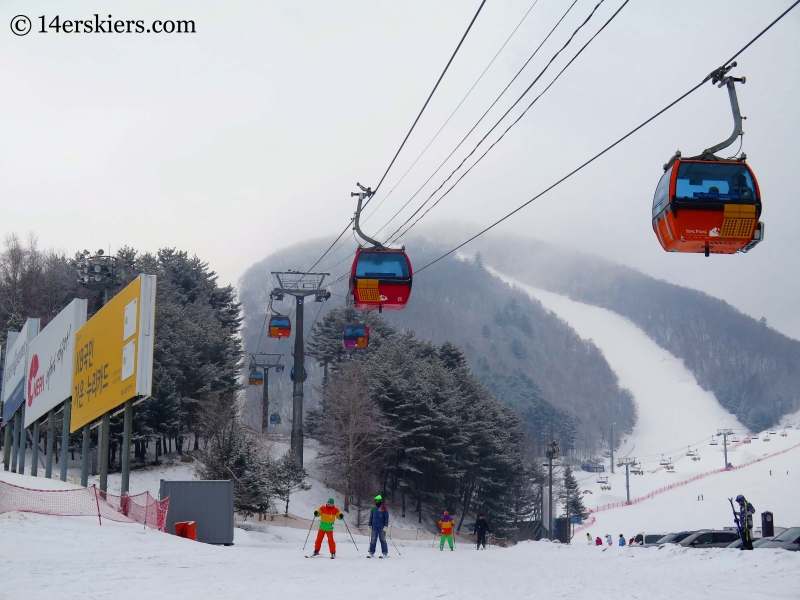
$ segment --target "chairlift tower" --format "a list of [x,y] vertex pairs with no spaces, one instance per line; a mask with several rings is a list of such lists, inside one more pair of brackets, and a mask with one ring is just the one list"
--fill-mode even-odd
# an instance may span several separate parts
[[270,415],[269,414],[269,394],[268,390],[269,380],[269,370],[274,368],[277,373],[284,371],[284,366],[281,361],[283,354],[250,353],[250,370],[261,369],[263,372],[264,379],[262,387],[262,417],[261,428],[262,434],[266,434],[268,429]]
[[322,302],[330,298],[330,292],[323,288],[322,284],[325,278],[330,273],[307,273],[289,270],[284,272],[272,272],[278,282],[278,286],[271,293],[276,300],[281,300],[287,295],[294,296],[296,301],[294,356],[294,369],[295,375],[293,385],[293,419],[291,435],[291,450],[302,467],[303,463],[303,431],[302,427],[303,411],[304,333],[303,309],[305,298],[313,296],[316,302]]
[[636,458],[630,457],[632,458],[622,458],[617,465],[620,467],[625,466],[626,481],[627,503],[630,504],[630,487],[629,482],[630,468],[633,464],[634,467],[636,463]]
[[723,436],[724,465],[724,467],[727,471],[728,467],[727,450],[728,443],[727,439],[729,435],[733,435],[733,429],[718,429],[716,436]]
[[554,521],[553,508],[553,460],[559,458],[560,452],[560,440],[548,440],[547,445],[546,456],[548,460],[547,466],[549,470],[548,513],[549,522],[547,527],[549,540],[553,541],[553,525]]

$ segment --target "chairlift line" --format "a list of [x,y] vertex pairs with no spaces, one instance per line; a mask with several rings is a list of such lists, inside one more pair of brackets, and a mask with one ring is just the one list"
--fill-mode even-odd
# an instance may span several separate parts
[[[417,270],[417,274],[445,258],[500,224],[586,167],[633,135],[704,85],[714,75],[712,74],[680,96],[663,108],[607,147],[555,182],[536,195],[460,244],[451,249],[439,257]],[[782,19],[799,4],[800,0],[796,1],[723,64],[727,65],[732,63],[736,58]]]

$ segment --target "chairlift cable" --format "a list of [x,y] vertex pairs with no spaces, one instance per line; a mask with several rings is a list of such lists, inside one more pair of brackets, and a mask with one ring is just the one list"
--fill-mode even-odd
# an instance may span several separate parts
[[[605,28],[614,19],[630,0],[626,0],[597,32],[586,42],[546,87],[542,92],[538,94],[524,110],[468,169],[459,177],[447,191],[443,194],[420,216],[404,231],[398,235],[396,235],[403,225],[391,235],[394,240],[398,239],[407,233],[439,203],[444,197],[448,195],[469,172],[482,161],[485,156],[496,146],[515,125],[517,125],[534,104],[547,92],[588,46]],[[450,177],[442,184],[416,212],[403,224],[406,225],[443,186]],[[476,146],[473,150],[451,174],[455,173],[464,163],[477,149],[486,138],[485,136]],[[544,69],[537,79],[544,73],[550,63]],[[499,125],[501,118],[495,126]]]
[[377,233],[380,233],[390,222],[396,218],[399,214],[422,190],[441,169],[478,126],[519,76],[554,32],[555,30],[569,13],[578,1],[574,0],[561,17],[534,51],[499,95],[495,99],[489,107],[439,166],[406,202]]
[[[578,33],[591,19],[600,6],[606,0],[599,0],[588,16],[573,32],[566,42],[551,58],[545,66],[516,100],[484,135],[475,146],[461,161],[451,172],[447,177],[411,215],[389,237],[387,241],[395,238],[396,234],[416,216],[432,199],[452,177],[478,149],[486,140],[489,136],[521,101],[541,78],[555,60],[567,47]],[[606,24],[611,21],[622,8],[621,6],[618,10]],[[627,4],[629,0],[625,0],[623,7]],[[516,124],[519,118],[511,125]],[[524,115],[527,109],[521,114]]]
[[[443,78],[458,52],[463,43],[486,2],[486,0],[482,0],[480,6],[472,19],[440,76],[408,132],[382,177],[372,193],[376,193],[388,174],[426,108]],[[370,203],[368,198],[364,206]]]
[[[551,190],[565,181],[631,136],[694,92],[709,80],[710,76],[702,81],[622,137],[538,194],[478,233],[441,256],[416,271],[418,273],[424,270],[467,244],[509,218]],[[726,65],[739,56],[799,4],[800,0],[796,0],[793,4],[782,13],[729,59],[725,63]]]
[[[384,196],[375,208],[361,223],[365,223],[375,214],[418,162],[467,99],[488,70],[492,65],[536,5],[539,0],[535,0],[489,63],[465,95],[433,137],[402,176],[395,184],[386,196]],[[380,229],[376,234],[380,232]]]

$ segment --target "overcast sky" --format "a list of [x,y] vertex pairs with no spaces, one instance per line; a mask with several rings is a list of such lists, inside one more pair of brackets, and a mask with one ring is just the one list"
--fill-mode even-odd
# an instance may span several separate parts
[[[355,208],[349,196],[357,181],[375,186],[479,5],[479,0],[400,2],[306,0],[302,2],[114,1],[49,2],[5,0],[0,6],[0,234],[35,232],[42,246],[68,250],[131,245],[146,251],[172,245],[206,258],[226,282],[234,282],[250,264],[287,244],[341,231]],[[650,206],[663,165],[678,148],[690,156],[727,137],[733,127],[726,93],[709,84],[577,176],[525,209],[501,227],[511,231],[593,252],[658,277],[714,294],[800,339],[798,244],[800,205],[798,198],[800,7],[741,56],[736,74],[748,76],[738,93],[745,121],[744,151],[759,178],[767,240],[748,255],[701,257],[663,253],[651,229]],[[496,148],[425,219],[432,222],[458,218],[476,231],[543,189],[704,78],[788,6],[790,0],[632,0]],[[472,94],[405,179],[395,186],[533,4],[533,0],[488,0],[461,50],[372,206],[394,190],[364,229],[375,232],[416,191],[487,108],[569,6],[567,0],[539,0]],[[194,20],[196,34],[38,33],[40,18],[91,19],[95,12],[121,20]],[[596,4],[596,0],[578,0],[569,15],[475,133],[483,135],[520,94]],[[624,0],[606,0],[532,92],[536,95]],[[414,210],[478,140],[469,141],[408,207]],[[30,17],[34,30],[22,38],[11,33],[10,21],[21,13]]]

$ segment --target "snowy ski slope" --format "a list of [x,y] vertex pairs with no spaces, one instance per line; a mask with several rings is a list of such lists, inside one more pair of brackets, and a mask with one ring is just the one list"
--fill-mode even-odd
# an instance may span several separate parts
[[[725,467],[721,437],[717,446],[709,445],[716,428],[732,428],[740,441],[728,447],[728,462],[735,466],[785,450],[789,451],[744,468],[708,476],[660,494],[639,504],[594,513],[595,524],[584,531],[603,536],[607,533],[629,537],[640,530],[663,531],[732,526],[727,498],[742,493],[751,500],[759,511],[772,509],[778,526],[800,526],[800,507],[796,502],[800,489],[800,446],[800,430],[781,428],[765,442],[763,433],[749,444],[742,443],[747,429],[720,406],[712,393],[703,390],[681,360],[660,347],[630,321],[609,310],[581,303],[531,286],[489,269],[498,278],[521,289],[565,321],[584,339],[591,339],[602,352],[619,379],[621,386],[630,390],[639,406],[639,420],[632,434],[622,436],[626,439],[614,457],[638,458],[646,474],[630,477],[631,500],[653,491]],[[624,469],[616,468],[616,473],[609,472],[610,460],[605,460],[610,491],[601,490],[596,475],[581,472],[578,476],[582,488],[593,492],[584,496],[587,507],[594,508],[627,500]],[[662,454],[675,465],[671,473],[660,465]],[[689,448],[698,451],[701,460],[695,461],[685,455]],[[800,414],[787,418],[791,424],[800,423]],[[704,501],[696,500],[702,493]]]

